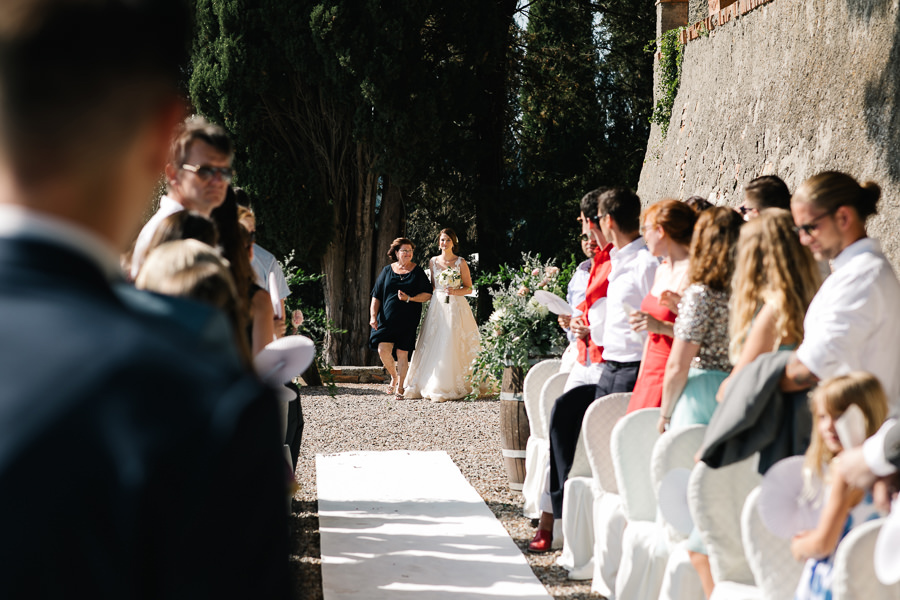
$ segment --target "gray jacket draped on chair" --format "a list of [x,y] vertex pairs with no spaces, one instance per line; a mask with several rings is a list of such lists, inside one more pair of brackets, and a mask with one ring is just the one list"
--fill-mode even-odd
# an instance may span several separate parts
[[718,406],[708,426],[701,450],[701,459],[711,467],[716,468],[739,462],[756,452],[760,453],[759,472],[763,473],[779,459],[804,453],[809,445],[812,422],[806,391],[785,393],[778,388],[793,351],[783,350],[761,355],[735,375],[727,388],[724,401]]

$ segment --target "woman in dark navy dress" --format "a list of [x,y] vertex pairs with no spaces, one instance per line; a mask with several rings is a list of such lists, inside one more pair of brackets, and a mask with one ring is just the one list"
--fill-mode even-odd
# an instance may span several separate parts
[[[378,352],[383,363],[392,380],[387,392],[402,397],[404,381],[409,364],[409,352],[414,350],[417,330],[421,314],[422,304],[431,298],[432,287],[423,269],[412,261],[414,245],[408,238],[397,238],[392,243],[387,255],[394,261],[383,269],[374,285],[370,310],[370,332],[369,347]],[[393,357],[396,353],[396,368]]]

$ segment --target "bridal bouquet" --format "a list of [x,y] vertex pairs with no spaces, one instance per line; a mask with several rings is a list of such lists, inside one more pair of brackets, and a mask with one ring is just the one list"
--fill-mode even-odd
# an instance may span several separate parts
[[481,348],[474,364],[473,381],[485,381],[492,378],[500,379],[504,366],[528,367],[530,357],[545,356],[562,353],[566,344],[565,334],[547,308],[532,297],[537,289],[543,289],[565,298],[567,286],[576,265],[574,259],[561,270],[549,261],[545,262],[529,254],[522,254],[522,263],[517,269],[503,265],[498,274],[482,276],[477,283],[480,290],[490,286],[494,309],[489,319],[481,327]]
[[[438,276],[438,281],[443,288],[448,289],[455,289],[460,287],[462,282],[460,272],[457,267],[453,267],[442,270]],[[444,303],[449,303],[449,294],[444,299]]]

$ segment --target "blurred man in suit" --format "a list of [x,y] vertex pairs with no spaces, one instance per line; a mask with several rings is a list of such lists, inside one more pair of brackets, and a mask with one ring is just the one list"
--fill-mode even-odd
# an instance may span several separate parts
[[188,14],[175,0],[8,0],[0,13],[0,429],[0,598],[196,598],[229,597],[281,598],[287,596],[287,543],[284,477],[276,409],[271,393],[244,371],[227,341],[230,335],[222,315],[201,305],[119,291],[118,255],[135,230],[166,162],[171,133],[185,112],[176,90],[188,45]]

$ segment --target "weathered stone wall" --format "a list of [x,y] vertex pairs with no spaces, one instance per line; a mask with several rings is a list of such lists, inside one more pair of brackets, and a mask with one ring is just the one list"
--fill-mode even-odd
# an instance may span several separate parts
[[707,36],[689,42],[685,49],[682,80],[667,137],[661,140],[659,127],[653,126],[638,190],[645,203],[653,203],[664,197],[685,198],[696,193],[721,204],[738,205],[743,184],[761,174],[778,174],[793,191],[805,178],[826,169],[843,170],[862,180],[871,179],[883,186],[879,214],[869,221],[869,233],[878,239],[900,273],[900,73],[900,0],[775,0],[712,30]]

